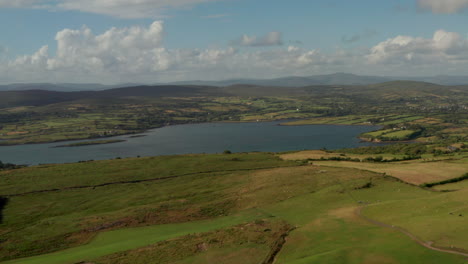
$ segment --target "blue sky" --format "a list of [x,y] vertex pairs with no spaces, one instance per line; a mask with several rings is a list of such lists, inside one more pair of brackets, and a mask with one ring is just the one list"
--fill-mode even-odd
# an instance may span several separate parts
[[156,82],[195,79],[266,78],[293,75],[311,75],[338,72],[379,75],[467,75],[468,57],[468,0],[358,0],[293,0],[289,1],[271,0],[127,0],[0,0],[0,83],[23,82],[90,82],[115,83],[124,80],[139,82]]

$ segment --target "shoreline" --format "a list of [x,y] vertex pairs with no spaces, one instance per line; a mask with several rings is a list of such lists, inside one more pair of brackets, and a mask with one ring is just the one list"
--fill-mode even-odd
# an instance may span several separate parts
[[87,141],[81,142],[68,144],[55,146],[51,148],[56,148],[73,147],[77,147],[88,146],[97,145],[110,144],[117,143],[126,142],[126,140],[121,140],[115,139],[117,140],[105,140]]

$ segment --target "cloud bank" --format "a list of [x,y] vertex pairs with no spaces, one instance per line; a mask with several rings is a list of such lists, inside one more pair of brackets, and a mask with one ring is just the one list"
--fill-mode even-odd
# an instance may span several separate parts
[[399,36],[387,40],[378,44],[372,48],[370,53],[367,57],[368,61],[376,64],[380,63],[393,64],[422,64],[433,63],[442,64],[447,63],[452,64],[467,63],[468,57],[468,40],[464,38],[459,34],[454,32],[448,32],[444,30],[439,30],[434,33],[433,37],[429,39],[407,36]]
[[185,8],[204,3],[218,1],[220,0],[52,0],[0,0],[0,8],[38,8],[54,10],[68,10],[107,15],[122,18],[134,19],[137,18],[154,18],[163,17],[168,9],[179,8]]
[[[167,10],[185,8],[205,3],[220,1],[225,0],[0,0],[0,8],[25,8],[57,10],[75,11],[107,15],[120,18],[134,19],[145,18],[161,18],[166,16]],[[434,13],[439,14],[451,14],[456,13],[468,8],[468,0],[415,0],[418,6],[422,9],[429,10]],[[397,6],[398,9],[403,7]]]
[[459,12],[467,8],[468,8],[468,0],[417,0],[418,6],[424,9],[430,10],[434,13],[439,14],[451,14]]
[[266,78],[290,75],[308,75],[337,72],[349,72],[366,74],[395,75],[465,74],[465,70],[468,66],[468,39],[458,33],[441,30],[436,31],[431,38],[408,36],[397,36],[381,42],[372,47],[346,50],[340,49],[325,53],[317,49],[306,49],[292,45],[287,47],[277,46],[282,42],[280,33],[270,33],[261,38],[251,37],[242,40],[245,46],[270,45],[261,49],[238,49],[234,47],[199,49],[169,49],[164,44],[164,24],[160,21],[156,21],[149,25],[120,28],[111,28],[101,34],[96,34],[89,28],[85,26],[79,29],[63,29],[57,33],[55,39],[57,48],[53,50],[48,46],[39,47],[35,53],[14,58],[0,60],[0,83],[23,82],[91,82],[108,83],[139,82],[152,83],[195,79],[216,80],[234,78]]

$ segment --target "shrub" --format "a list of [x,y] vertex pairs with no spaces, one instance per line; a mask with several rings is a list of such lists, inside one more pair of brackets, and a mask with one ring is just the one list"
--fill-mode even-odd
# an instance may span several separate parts
[[463,176],[446,180],[438,182],[431,183],[427,183],[422,185],[424,187],[430,188],[437,185],[442,185],[446,184],[459,182],[461,181],[468,180],[468,173],[465,173]]

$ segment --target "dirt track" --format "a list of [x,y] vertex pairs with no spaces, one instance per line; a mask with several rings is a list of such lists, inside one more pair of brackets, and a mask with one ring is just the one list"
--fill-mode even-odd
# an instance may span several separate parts
[[427,242],[423,241],[417,237],[417,236],[402,228],[397,226],[391,225],[381,222],[378,221],[365,216],[361,213],[363,208],[365,208],[365,206],[361,207],[359,207],[355,210],[355,214],[359,217],[367,221],[368,222],[378,226],[392,229],[404,234],[409,237],[414,241],[423,246],[429,249],[440,252],[459,255],[463,256],[468,257],[468,253],[464,253],[459,251],[447,249],[440,248],[432,246],[432,242]]

